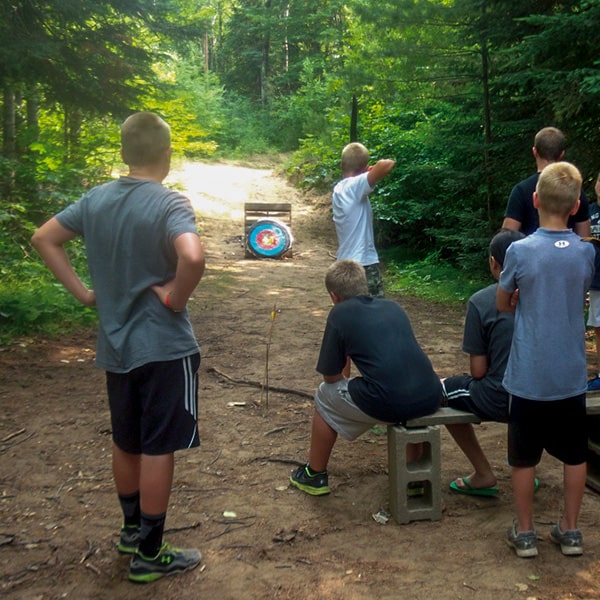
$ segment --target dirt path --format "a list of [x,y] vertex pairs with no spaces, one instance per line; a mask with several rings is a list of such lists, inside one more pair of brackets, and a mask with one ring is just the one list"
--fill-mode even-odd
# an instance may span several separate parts
[[[306,459],[312,410],[311,394],[319,379],[314,369],[324,321],[330,305],[321,280],[335,250],[335,238],[328,211],[329,198],[303,196],[264,169],[198,164],[174,171],[170,180],[185,189],[198,210],[208,261],[207,273],[190,304],[194,325],[202,347],[200,407],[201,449],[179,454],[166,535],[175,544],[201,547],[205,565],[191,573],[138,588],[126,581],[127,561],[114,551],[120,517],[110,474],[110,433],[102,372],[93,366],[94,335],[82,334],[55,341],[26,340],[0,351],[0,590],[5,599],[133,599],[142,598],[239,600],[480,599],[536,599],[600,598],[599,528],[600,496],[587,491],[581,521],[587,547],[583,557],[567,559],[545,537],[561,506],[561,470],[555,460],[545,457],[538,472],[542,484],[535,501],[536,524],[543,539],[537,560],[516,559],[502,538],[513,517],[509,470],[505,463],[505,427],[489,423],[478,427],[479,437],[497,472],[502,493],[495,499],[463,497],[443,490],[445,510],[443,521],[379,525],[371,515],[389,508],[386,437],[374,431],[353,443],[339,441],[330,464],[331,496],[311,498],[288,486],[289,470]],[[398,299],[406,309],[421,343],[441,376],[466,370],[467,361],[460,351],[463,311],[404,297]],[[245,260],[241,242],[245,201],[291,202],[293,206],[294,256],[289,261]],[[443,430],[443,482],[469,472],[467,463]],[[268,371],[270,385],[293,391],[262,394],[260,388],[231,381],[263,382],[266,368],[266,343],[272,326]],[[278,311],[274,324],[270,319],[274,305]]]

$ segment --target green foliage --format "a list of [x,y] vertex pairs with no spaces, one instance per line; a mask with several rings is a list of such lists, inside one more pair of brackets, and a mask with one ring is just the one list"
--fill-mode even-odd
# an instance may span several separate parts
[[[78,303],[54,277],[38,257],[30,254],[25,246],[7,248],[3,237],[0,241],[0,250],[6,259],[0,270],[0,344],[7,344],[14,338],[35,333],[53,336],[79,327],[94,325],[97,320],[95,309],[87,308]],[[70,254],[79,273],[85,274],[87,270],[81,244],[74,244]]]
[[439,253],[434,252],[418,260],[411,260],[400,253],[383,251],[382,255],[386,266],[386,270],[384,278],[386,290],[390,293],[416,296],[430,301],[453,304],[464,304],[473,293],[491,283],[491,276],[482,268],[467,274],[464,270],[454,267],[440,257]]
[[[564,130],[570,143],[567,158],[579,166],[589,187],[597,171],[600,133],[595,120],[600,100],[600,65],[598,58],[600,3],[594,0],[426,0],[380,0],[375,11],[368,0],[207,1],[200,4],[191,0],[120,0],[116,2],[15,0],[0,8],[0,76],[5,84],[5,135],[0,173],[3,194],[0,206],[0,240],[5,278],[14,286],[30,281],[28,239],[34,227],[97,182],[108,178],[119,164],[118,125],[133,110],[154,109],[171,123],[175,155],[204,159],[214,156],[240,158],[255,154],[294,151],[285,172],[298,186],[327,192],[339,178],[339,152],[350,139],[351,98],[359,99],[358,139],[369,148],[372,160],[394,157],[397,168],[371,194],[380,249],[412,249],[406,279],[432,287],[427,268],[443,283],[443,264],[463,275],[479,273],[489,238],[500,225],[511,187],[534,170],[531,148],[536,129],[553,124]],[[11,111],[16,125],[13,138],[9,128]]]

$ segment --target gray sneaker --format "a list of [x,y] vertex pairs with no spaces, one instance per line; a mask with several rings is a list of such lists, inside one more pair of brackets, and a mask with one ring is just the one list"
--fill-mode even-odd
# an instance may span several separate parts
[[146,583],[154,581],[164,576],[180,573],[191,570],[199,565],[201,561],[201,555],[199,551],[195,549],[182,549],[176,548],[167,543],[163,543],[161,549],[156,557],[150,558],[143,555],[138,551],[133,555],[130,563],[129,580],[136,583]]
[[551,541],[560,546],[561,551],[563,555],[571,556],[575,556],[583,554],[583,537],[580,529],[561,531],[560,527],[560,523],[556,523],[551,529],[550,536]]
[[517,532],[517,525],[515,522],[512,527],[507,532],[506,540],[509,546],[514,549],[518,557],[525,558],[534,557],[538,555],[537,545],[537,535],[535,530],[531,530],[522,532]]

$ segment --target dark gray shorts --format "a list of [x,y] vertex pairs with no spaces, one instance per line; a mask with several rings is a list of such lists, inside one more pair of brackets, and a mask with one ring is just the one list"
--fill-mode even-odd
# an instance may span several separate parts
[[199,353],[171,361],[149,363],[126,373],[106,373],[107,388],[111,415],[113,441],[122,451],[133,454],[164,455],[178,450],[199,446],[199,438],[197,422],[198,371],[200,363]]

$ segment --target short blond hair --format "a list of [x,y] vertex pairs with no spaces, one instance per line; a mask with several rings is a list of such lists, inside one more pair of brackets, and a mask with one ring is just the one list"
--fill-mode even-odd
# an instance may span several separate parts
[[359,173],[363,171],[367,167],[369,160],[369,152],[365,146],[357,142],[353,142],[345,146],[342,151],[341,160],[341,164],[342,172],[346,174]]
[[536,188],[540,205],[543,209],[552,214],[565,216],[569,214],[573,209],[581,193],[582,181],[582,177],[578,169],[570,163],[562,161],[547,165],[541,172]]
[[349,259],[342,259],[334,263],[328,268],[325,278],[325,284],[328,291],[336,294],[342,300],[357,296],[369,294],[366,273],[364,267],[356,261]]
[[160,163],[171,145],[170,128],[168,124],[156,114],[149,112],[138,112],[127,118],[121,126],[121,144],[123,161],[129,166],[140,167],[152,166]]

